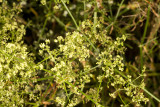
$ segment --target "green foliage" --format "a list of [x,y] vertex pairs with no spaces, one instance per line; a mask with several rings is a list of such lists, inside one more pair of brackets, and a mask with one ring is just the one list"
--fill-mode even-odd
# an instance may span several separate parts
[[[159,99],[145,89],[146,85],[145,79],[146,77],[146,68],[143,61],[143,45],[147,27],[149,22],[149,10],[142,42],[140,49],[140,58],[141,60],[139,68],[141,72],[135,73],[133,69],[138,69],[137,65],[131,67],[130,63],[125,62],[127,58],[125,55],[127,44],[124,42],[130,38],[126,32],[128,32],[130,25],[124,28],[120,28],[123,21],[119,21],[119,17],[128,10],[122,9],[126,7],[123,0],[119,3],[111,0],[109,1],[93,0],[91,1],[87,0],[81,1],[77,0],[77,5],[66,4],[69,1],[41,0],[32,1],[29,5],[27,4],[26,0],[16,1],[16,3],[10,2],[2,2],[0,9],[0,106],[14,106],[18,107],[23,106],[38,106],[42,105],[47,106],[47,105],[67,107],[73,107],[79,105],[89,105],[101,107],[111,106],[111,101],[116,99],[119,105],[124,107],[133,105],[140,106],[145,104],[150,100],[144,95],[144,91],[159,102]],[[20,14],[22,11],[22,5],[26,5],[30,6],[37,3],[38,3],[41,13],[37,13],[32,7],[28,7],[35,16],[34,21],[27,22],[22,19]],[[25,44],[27,31],[26,27],[36,32],[37,39],[30,46]],[[117,13],[113,13],[111,8],[113,6],[118,6]],[[53,26],[56,22],[60,25],[55,27],[50,27],[50,22]],[[64,29],[55,31],[57,30],[54,29],[64,27]],[[73,17],[72,12],[76,12]],[[80,24],[77,24],[78,20]],[[40,17],[45,15],[45,17]]]
[[0,88],[0,102],[1,106],[23,106],[26,102],[26,98],[29,97],[29,101],[34,100],[40,99],[35,95],[37,93],[33,92],[37,89],[35,89],[31,91],[33,87],[31,84],[33,84],[33,79],[36,75],[37,73],[35,72],[37,68],[36,64],[34,62],[33,55],[28,53],[27,50],[27,46],[23,44],[22,38],[25,33],[24,25],[21,25],[17,22],[15,17],[17,16],[19,12],[21,7],[15,5],[14,3],[12,9],[9,8],[6,2],[5,1],[0,9],[1,13],[1,24],[2,24],[0,32],[1,36],[0,49],[0,83],[1,81]]
[[19,5],[15,5],[17,4],[13,3],[13,9],[10,9],[7,4],[5,1],[5,4],[4,2],[0,8],[1,12],[0,10],[0,25],[1,23],[0,30],[1,28],[0,32],[1,36],[0,40],[4,42],[7,42],[5,41],[9,40],[17,42],[21,40],[23,35],[25,34],[25,32],[24,25],[19,25],[17,21],[16,22],[16,17],[19,13],[19,12],[23,11],[21,10],[21,6]]
[[[50,57],[50,61],[51,61],[56,65],[50,69],[50,73],[47,75],[51,75],[55,78],[54,82],[58,83],[58,88],[66,92],[60,97],[56,97],[56,102],[62,106],[66,105],[70,107],[74,106],[78,104],[84,100],[88,103],[88,99],[86,96],[90,97],[96,105],[103,103],[100,98],[100,94],[105,85],[101,84],[108,84],[108,88],[110,86],[115,87],[116,91],[109,95],[115,99],[119,91],[124,91],[128,97],[132,97],[132,102],[139,105],[141,101],[147,102],[149,99],[145,98],[142,92],[140,92],[141,88],[145,87],[143,80],[139,86],[133,84],[130,75],[127,75],[127,78],[125,78],[114,71],[122,72],[124,69],[123,57],[122,56],[124,53],[124,48],[123,44],[126,39],[126,36],[118,37],[114,40],[110,37],[106,35],[107,33],[102,23],[98,21],[97,24],[95,24],[88,20],[82,22],[82,27],[80,27],[80,31],[68,32],[66,35],[65,39],[61,36],[57,37],[54,41],[59,43],[59,49],[55,49],[52,51],[49,50],[49,46],[47,45],[50,41],[46,40],[46,44],[43,43],[39,45],[41,46],[40,54],[43,56],[47,56],[43,59]],[[97,82],[92,88],[87,88],[87,91],[84,93],[80,92],[86,90],[86,87],[92,87],[87,84],[98,81]],[[101,47],[96,47],[96,51],[91,47],[97,45],[95,44],[100,43]],[[70,84],[66,84],[67,82],[74,84],[74,87],[70,86]],[[94,27],[95,25],[98,33],[94,32]],[[68,104],[66,104],[66,100],[70,100]],[[70,98],[71,94],[74,97]],[[109,82],[103,82],[107,80]],[[85,98],[82,97],[84,94]],[[69,97],[69,99],[66,98]],[[47,55],[46,54],[47,51]]]

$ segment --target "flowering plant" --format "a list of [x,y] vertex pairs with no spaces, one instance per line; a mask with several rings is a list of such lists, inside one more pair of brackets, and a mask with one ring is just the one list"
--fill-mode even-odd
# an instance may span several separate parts
[[[100,107],[106,107],[112,99],[119,99],[122,104],[120,105],[125,107],[131,104],[138,106],[142,105],[142,102],[146,103],[150,100],[144,96],[144,92],[146,92],[158,101],[158,99],[146,90],[145,87],[144,77],[146,77],[146,67],[143,66],[142,72],[137,75],[136,76],[127,71],[128,69],[126,65],[125,50],[126,52],[125,42],[128,37],[125,33],[117,33],[116,36],[109,36],[113,31],[113,27],[119,15],[116,15],[113,21],[110,25],[106,22],[106,11],[104,8],[101,0],[92,1],[86,0],[83,1],[84,7],[84,11],[79,13],[84,16],[84,20],[80,21],[79,26],[76,22],[68,7],[66,6],[67,0],[63,1],[55,0],[52,5],[52,0],[48,1],[44,0],[35,0],[47,9],[43,12],[48,12],[42,29],[40,24],[31,26],[34,27],[41,28],[36,32],[38,39],[33,45],[33,51],[31,51],[29,46],[24,42],[24,35],[26,35],[26,28],[29,24],[23,25],[21,22],[21,18],[19,18],[19,13],[22,12],[22,5],[19,4],[27,5],[27,0],[22,0],[20,4],[14,3],[10,5],[3,1],[0,8],[0,81],[0,106],[29,106],[52,105],[66,107],[72,107],[84,104],[91,104]],[[53,25],[55,20],[61,25],[65,27],[64,35],[53,38],[51,37],[55,32],[46,28],[47,21],[51,21]],[[70,27],[70,22],[67,26],[58,19],[58,9],[62,12],[64,9],[64,17],[70,15],[76,27]],[[38,20],[38,13],[32,8],[29,8]],[[74,5],[69,8],[72,10],[76,9],[76,5]],[[111,2],[106,2],[110,5],[114,4]],[[81,3],[79,7],[81,7],[82,1],[76,0]],[[122,0],[120,7],[122,6],[124,0]],[[119,7],[117,14],[119,14],[120,9]],[[60,9],[63,4],[64,8]],[[111,27],[111,31],[107,30]],[[47,34],[44,33],[48,30]]]

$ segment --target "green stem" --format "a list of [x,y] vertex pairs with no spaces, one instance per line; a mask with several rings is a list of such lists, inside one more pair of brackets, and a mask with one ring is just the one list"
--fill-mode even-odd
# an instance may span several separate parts
[[121,9],[122,3],[123,5],[124,0],[122,0],[117,12],[116,16],[114,20],[114,24],[117,19],[119,15]]
[[[66,27],[66,26],[59,18],[54,15],[53,16],[57,22],[58,22],[60,26]],[[77,30],[73,27],[68,27],[66,28],[73,30]]]
[[50,3],[48,11],[49,11],[47,15],[47,16],[43,25],[42,31],[40,35],[40,38],[38,38],[38,44],[40,40],[40,39],[42,36],[44,32],[45,28],[47,24],[48,18],[50,14],[50,10],[52,5],[51,6],[51,1]]
[[148,89],[142,88],[143,90],[153,98],[160,103],[160,99],[159,99],[147,90]]
[[[157,101],[160,102],[160,99],[159,99],[151,93],[146,89],[138,86],[131,83],[129,84],[137,87],[138,87],[142,89],[153,98]],[[117,70],[115,70],[115,71],[125,78],[127,78],[127,76]]]
[[147,17],[146,24],[145,22],[145,27],[142,38],[140,48],[140,54],[141,68],[141,72],[143,68],[143,46],[142,46],[144,42],[146,36],[147,30],[149,24],[150,12],[150,7],[148,5]]
[[[79,32],[79,28],[73,16],[70,11],[66,5],[63,1],[64,0],[61,0],[64,6],[68,12],[73,21],[75,25]],[[91,45],[96,51],[96,49],[94,45],[93,45],[91,41],[87,38],[87,36],[83,34],[83,35]]]
[[[86,11],[86,4],[85,0],[84,0],[83,4],[84,2],[84,12]],[[84,17],[85,20],[86,18],[86,13],[84,13]]]
[[125,106],[126,104],[122,98],[119,92],[118,93],[118,94],[120,98],[120,99]]
[[[101,105],[91,98],[89,97],[91,96],[89,96],[80,90],[78,88],[77,90],[85,96],[88,98],[86,99],[88,99],[98,106],[104,107]],[[68,85],[72,86],[73,88],[75,87],[77,87],[72,84],[72,83],[65,81]]]
[[97,21],[97,12],[95,10],[94,15],[94,33],[97,33],[96,29]]
[[79,28],[76,21],[75,20],[73,16],[70,11],[66,5],[63,1],[64,0],[61,0],[62,3],[71,17],[77,29]]

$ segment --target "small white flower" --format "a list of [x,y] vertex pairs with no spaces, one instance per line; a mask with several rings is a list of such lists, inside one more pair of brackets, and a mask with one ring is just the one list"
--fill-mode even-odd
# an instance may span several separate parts
[[46,5],[46,0],[41,0],[41,4],[44,5]]
[[86,6],[89,8],[93,7],[92,6],[89,2]]
[[26,6],[27,2],[26,1],[22,1],[20,4],[20,5],[25,6]]
[[51,42],[49,41],[51,40],[47,39],[45,40],[46,44],[49,44]]
[[64,11],[63,16],[65,16],[66,17],[68,13],[67,11]]
[[44,42],[43,44],[42,42],[40,45],[40,49],[41,47],[43,49],[45,46]]
[[41,64],[39,66],[41,71],[43,69],[43,65]]
[[59,8],[58,4],[57,6],[56,4],[54,7],[55,10],[58,10]]
[[54,42],[57,43],[58,42],[57,39],[54,39]]
[[39,54],[42,55],[43,54],[43,50],[39,50]]
[[57,37],[58,41],[64,40],[63,39],[63,37],[61,36],[59,36]]
[[9,80],[11,76],[8,72],[7,77]]

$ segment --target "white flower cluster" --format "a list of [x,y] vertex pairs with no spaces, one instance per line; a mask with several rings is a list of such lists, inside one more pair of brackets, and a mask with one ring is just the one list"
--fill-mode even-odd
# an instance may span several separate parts
[[22,40],[22,38],[25,33],[24,25],[21,25],[17,23],[15,16],[20,12],[21,12],[21,6],[19,5],[15,5],[17,4],[13,3],[13,9],[9,9],[9,7],[8,7],[6,2],[3,2],[2,6],[0,8],[1,12],[0,10],[0,22],[2,25],[2,29],[0,31],[1,38],[0,39],[1,41],[5,41],[7,39],[13,40],[17,42],[21,40]]
[[41,4],[44,5],[46,5],[46,0],[41,0]]
[[[16,20],[14,16],[20,11],[20,7],[15,4],[13,4],[13,10],[8,7],[6,2],[3,2],[1,7],[0,8],[0,23],[2,23],[0,33],[1,38],[0,39],[0,105],[6,107],[12,107],[23,106],[25,102],[24,95],[29,95],[27,90],[25,90],[25,87],[30,87],[31,79],[36,76],[36,72],[35,71],[36,65],[33,60],[32,58],[27,51],[27,47],[23,44],[22,39],[22,37],[25,33],[24,25],[20,25]],[[35,99],[30,99],[33,100]]]
[[[58,88],[64,91],[66,91],[65,96],[68,96],[68,92],[69,93],[74,95],[67,105],[68,107],[77,105],[79,103],[84,100],[89,101],[88,97],[82,97],[82,93],[86,87],[90,87],[85,93],[85,95],[89,96],[95,101],[97,106],[100,101],[101,103],[100,97],[100,93],[102,89],[101,83],[102,83],[107,79],[111,80],[106,83],[110,83],[112,87],[119,91],[125,90],[127,96],[131,97],[129,93],[131,90],[137,92],[136,88],[131,85],[131,76],[129,75],[125,78],[117,73],[116,70],[121,73],[124,69],[124,61],[123,56],[125,49],[123,45],[124,41],[126,40],[126,36],[118,37],[114,40],[106,35],[106,29],[105,31],[103,25],[99,20],[96,25],[91,21],[87,20],[88,21],[83,21],[81,26],[80,31],[68,32],[65,38],[58,36],[54,41],[55,43],[59,43],[59,49],[50,50],[48,45],[45,43],[40,44],[40,55],[53,61],[54,65],[50,67],[50,71],[49,75],[53,77],[55,82],[58,83]],[[100,86],[97,88],[89,86],[86,85],[92,82],[97,82]],[[56,103],[58,100],[62,107],[65,102],[57,96],[56,99]],[[116,98],[116,91],[110,94],[112,97]],[[137,97],[132,100],[136,99],[138,105],[143,99],[137,101]],[[98,29],[96,33],[94,28],[95,25],[97,30]],[[129,91],[126,87],[132,87]],[[96,47],[98,42],[100,46]],[[143,98],[145,97],[140,94]]]
[[[45,42],[38,45],[40,48],[39,53],[44,59],[36,65],[33,59],[33,56],[27,52],[27,47],[23,43],[22,37],[24,36],[25,32],[25,27],[18,22],[16,16],[21,11],[21,7],[19,5],[13,4],[13,9],[7,6],[7,2],[3,2],[0,8],[0,37],[0,101],[0,105],[5,107],[23,106],[27,103],[31,102],[35,102],[36,106],[38,106],[44,102],[41,102],[39,97],[42,96],[41,100],[47,99],[49,93],[53,93],[54,98],[52,99],[57,106],[63,106],[72,107],[77,105],[83,101],[87,102],[92,101],[96,104],[97,107],[101,107],[100,103],[104,103],[101,101],[102,89],[109,85],[115,88],[115,92],[108,94],[115,99],[119,93],[117,94],[118,91],[124,91],[127,96],[130,97],[132,102],[139,106],[141,102],[147,102],[148,100],[144,95],[142,90],[145,86],[143,79],[139,85],[140,86],[135,85],[135,81],[140,78],[138,76],[134,81],[130,75],[124,76],[121,74],[124,70],[124,60],[123,56],[125,51],[124,42],[126,40],[126,36],[124,35],[117,37],[115,40],[108,36],[104,24],[104,19],[92,22],[91,20],[83,21],[81,26],[75,31],[66,33],[66,37],[59,36],[53,41],[59,45],[58,49],[51,50],[49,45],[51,41],[45,38],[54,33],[50,30],[46,37],[40,37],[40,40],[45,40]],[[46,80],[52,85],[42,83],[38,83],[37,81]],[[94,2],[85,4],[87,8],[91,8]],[[40,0],[42,5],[46,5],[47,1],[45,0]],[[140,76],[145,76],[145,66]],[[47,89],[45,91],[46,95],[42,94],[42,89]],[[40,74],[39,77],[44,76],[44,78],[36,78],[37,74]],[[76,8],[76,5],[72,5],[71,10]],[[42,34],[42,29],[38,32]],[[63,1],[66,3],[68,0]]]
[[75,32],[71,33],[73,34],[69,33],[66,34],[65,43],[64,45],[60,45],[59,48],[60,46],[60,51],[64,53],[64,55],[66,55],[70,58],[74,57],[75,58],[79,58],[79,61],[85,61],[85,58],[87,58],[91,55],[89,55],[89,51],[85,45],[86,40],[84,39],[83,35],[78,32],[73,31]]

